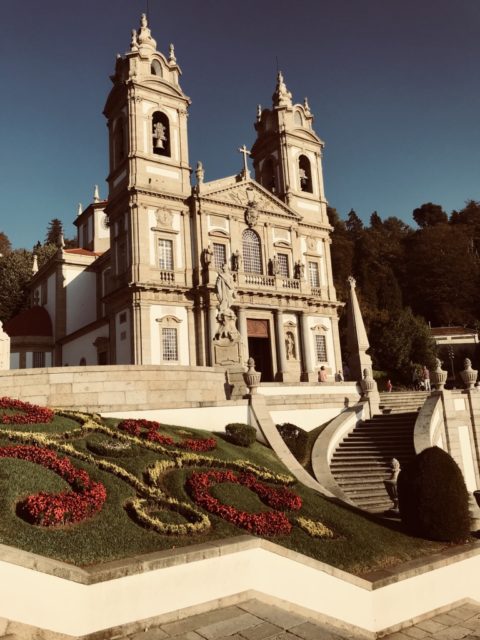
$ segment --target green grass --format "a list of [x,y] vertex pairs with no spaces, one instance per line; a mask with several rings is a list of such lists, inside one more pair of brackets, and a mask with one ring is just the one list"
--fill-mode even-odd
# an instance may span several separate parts
[[[86,470],[93,479],[103,482],[107,490],[107,500],[102,510],[94,517],[79,524],[58,528],[44,528],[29,524],[16,515],[16,504],[28,494],[41,491],[58,492],[70,487],[54,473],[38,465],[19,460],[0,459],[0,543],[14,546],[43,555],[84,566],[154,551],[181,547],[246,534],[243,530],[209,513],[211,528],[203,533],[181,536],[162,535],[138,523],[134,516],[124,508],[125,501],[137,494],[133,487],[113,474],[102,470],[94,463],[81,462],[74,454],[71,459],[75,466]],[[410,537],[401,532],[398,526],[380,524],[366,515],[340,505],[295,482],[290,488],[301,496],[303,503],[301,511],[286,513],[292,523],[297,515],[320,521],[335,532],[335,539],[314,539],[294,524],[290,535],[270,538],[274,542],[335,566],[357,574],[400,563],[442,549],[444,545]],[[58,416],[50,426],[36,425],[37,430],[49,434],[65,433],[65,442],[74,446],[79,455],[90,454],[93,461],[106,460],[124,469],[145,484],[146,468],[159,460],[171,457],[169,453],[180,450],[166,447],[167,452],[152,451],[143,444],[134,444],[127,455],[97,456],[87,448],[87,441],[106,441],[110,437],[103,433],[70,433],[79,423]],[[247,449],[233,444],[217,433],[217,449],[201,455],[218,460],[219,468],[225,468],[225,463],[243,459],[277,473],[289,473],[270,448],[258,443]],[[239,484],[225,483],[211,488],[212,495],[227,504],[252,513],[270,510],[254,492]],[[186,489],[187,478],[195,470],[206,470],[205,464],[185,466],[166,471],[159,479],[159,487],[166,493],[189,505],[193,503]],[[154,498],[149,498],[147,513],[167,523],[185,524],[185,517],[156,503]],[[211,437],[209,433],[167,425],[161,431],[179,440],[183,437]],[[16,441],[7,439],[6,431],[35,431],[21,426],[0,426],[0,446],[12,446]],[[104,420],[114,430],[118,420]]]

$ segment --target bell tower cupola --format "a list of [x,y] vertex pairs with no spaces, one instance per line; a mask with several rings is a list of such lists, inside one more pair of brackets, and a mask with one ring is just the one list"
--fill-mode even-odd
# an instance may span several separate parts
[[282,72],[278,72],[275,90],[272,96],[272,109],[262,109],[259,104],[255,126],[257,137],[251,151],[256,180],[282,200],[292,209],[308,221],[328,224],[324,191],[322,164],[321,160],[324,143],[313,130],[313,117],[306,97],[303,104],[293,104],[291,92],[287,88]]
[[179,80],[182,75],[171,44],[168,57],[157,50],[157,44],[151,33],[146,16],[142,14],[139,30],[132,30],[129,52],[122,56],[118,55],[114,73],[111,77],[113,85],[105,106],[104,113],[108,121],[110,168],[108,179],[110,200],[124,189],[141,188],[157,192],[186,195],[190,192],[190,169],[188,160],[187,111],[190,101],[180,88]]

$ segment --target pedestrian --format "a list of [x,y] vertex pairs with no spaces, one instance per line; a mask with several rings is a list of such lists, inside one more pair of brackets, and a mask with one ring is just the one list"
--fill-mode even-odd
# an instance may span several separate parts
[[327,382],[327,372],[325,368],[326,367],[322,365],[320,368],[319,375],[319,382],[323,383],[326,382]]
[[392,392],[393,387],[392,383],[390,379],[387,379],[386,384],[386,391],[388,392]]
[[335,381],[338,382],[343,382],[344,380],[343,375],[341,370],[339,370],[335,375]]
[[422,375],[424,386],[425,391],[431,391],[430,376],[429,370],[426,365],[424,365],[422,373]]

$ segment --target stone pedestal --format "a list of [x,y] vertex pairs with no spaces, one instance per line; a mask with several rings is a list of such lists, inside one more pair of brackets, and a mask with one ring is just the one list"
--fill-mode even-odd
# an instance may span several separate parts
[[0,321],[0,370],[10,369],[10,338],[3,330],[3,326]]

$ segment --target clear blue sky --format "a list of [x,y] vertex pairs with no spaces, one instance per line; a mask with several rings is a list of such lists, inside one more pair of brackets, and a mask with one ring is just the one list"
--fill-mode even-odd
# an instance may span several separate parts
[[[374,209],[383,217],[396,215],[411,223],[412,209],[429,200],[443,205],[448,212],[461,207],[466,199],[480,199],[480,0],[318,0],[184,0],[177,2],[150,0],[150,27],[160,50],[166,53],[172,41],[183,73],[182,87],[192,100],[189,122],[190,165],[203,160],[207,180],[229,175],[242,168],[238,146],[253,144],[256,104],[269,105],[275,84],[276,56],[296,102],[308,96],[316,131],[325,142],[324,169],[327,199],[344,216],[353,207],[366,222]],[[106,195],[107,153],[106,125],[102,113],[117,52],[124,53],[129,47],[131,28],[137,28],[146,0],[0,0],[0,77],[3,83],[0,104],[0,231],[7,233],[15,247],[31,247],[38,239],[43,240],[48,222],[55,216],[64,220],[66,235],[71,236],[78,202],[89,204],[95,183],[99,184],[102,197]]]

